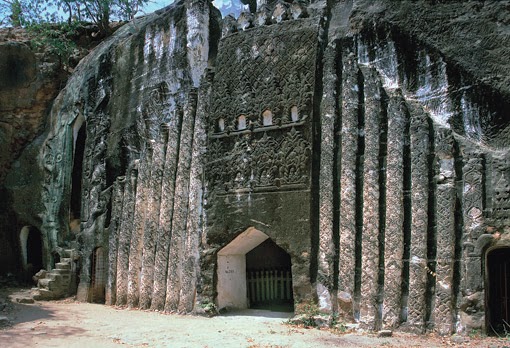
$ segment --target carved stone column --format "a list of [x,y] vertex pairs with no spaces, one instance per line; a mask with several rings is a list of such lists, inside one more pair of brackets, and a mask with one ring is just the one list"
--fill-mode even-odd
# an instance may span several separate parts
[[435,131],[435,154],[436,152],[435,165],[438,170],[436,178],[436,229],[437,233],[436,238],[436,264],[435,277],[436,281],[435,290],[436,290],[432,316],[435,328],[439,333],[445,335],[450,334],[454,331],[453,314],[453,276],[455,259],[455,204],[456,196],[455,185],[454,140],[451,130],[443,128],[437,128]]
[[420,107],[413,107],[411,113],[410,125],[411,157],[411,227],[409,273],[409,286],[408,309],[407,323],[411,328],[415,328],[419,331],[424,330],[424,324],[426,308],[425,298],[427,282],[427,243],[428,221],[428,211],[429,179],[428,160],[430,143],[429,142],[429,130],[428,117]]
[[172,225],[174,204],[175,182],[177,168],[182,116],[182,112],[178,109],[172,112],[168,124],[164,127],[168,127],[168,136],[161,187],[161,198],[158,230],[154,272],[154,280],[151,309],[156,310],[163,310],[165,306],[165,302],[167,285],[167,275],[169,251],[172,231]]
[[129,254],[128,290],[127,304],[131,308],[138,307],[139,303],[140,289],[140,276],[143,248],[143,237],[145,224],[145,220],[147,212],[147,204],[149,193],[149,185],[151,178],[151,170],[153,151],[152,144],[148,143],[146,148],[142,152],[138,164],[139,168],[137,182],[134,214],[133,219],[133,232],[131,235]]
[[338,229],[336,232],[334,222],[335,218],[334,195],[334,180],[338,179],[334,177],[336,161],[334,153],[336,149],[335,142],[335,126],[337,114],[336,105],[337,78],[336,69],[336,46],[333,42],[326,50],[325,55],[325,60],[323,84],[323,93],[321,105],[321,137],[319,193],[319,225],[318,288],[319,304],[326,306],[325,310],[332,310],[336,311],[336,294],[332,293],[338,286],[334,282],[334,268],[335,250],[334,239],[338,237]]
[[[478,238],[484,233],[486,228],[483,213],[483,198],[484,158],[480,151],[473,148],[471,144],[461,144],[461,152],[463,160],[462,175],[463,182],[462,197],[462,210],[463,226],[461,276],[461,293],[462,299],[459,305],[460,309],[460,317],[462,324],[469,326],[465,329],[481,329],[485,323],[484,316],[484,282],[482,270],[482,257],[485,257],[481,253],[483,249],[477,246]],[[469,312],[462,309],[470,308]]]
[[117,276],[116,299],[116,306],[122,306],[127,304],[128,284],[129,258],[131,236],[133,232],[133,219],[135,208],[135,204],[136,186],[138,174],[138,170],[135,163],[131,163],[127,171],[126,180],[124,191],[123,204],[123,208],[119,230],[118,254],[117,259]]
[[395,327],[399,325],[402,305],[402,276],[404,244],[404,145],[406,138],[406,127],[408,130],[408,111],[400,90],[396,90],[390,97],[388,108],[388,136],[386,168],[386,200],[385,243],[385,278],[384,287],[383,324],[388,327]]
[[186,225],[187,225],[190,176],[190,172],[195,119],[196,113],[196,94],[192,91],[184,109],[182,124],[182,130],[180,135],[179,158],[175,183],[174,204],[172,224],[172,234],[170,243],[168,269],[167,287],[165,307],[165,311],[170,312],[178,309],[183,278],[182,277],[183,268],[185,243],[187,236]]
[[108,279],[106,289],[106,296],[105,301],[107,305],[115,305],[116,301],[117,266],[119,236],[123,206],[124,186],[126,182],[125,176],[118,177],[114,184],[112,199],[112,208],[110,224],[108,228],[109,234],[108,261]]
[[181,289],[179,308],[179,312],[189,312],[193,310],[195,304],[199,270],[199,248],[202,236],[203,192],[203,173],[206,148],[206,134],[205,127],[206,103],[210,92],[206,83],[199,91],[197,99],[191,97],[191,102],[197,103],[195,120],[190,173],[188,210],[188,214],[186,224],[187,237],[185,243],[183,266],[183,283]]
[[378,329],[379,322],[378,299],[379,246],[380,224],[380,204],[379,200],[381,187],[379,186],[380,176],[380,147],[385,145],[380,143],[381,121],[381,86],[378,74],[373,68],[363,68],[365,113],[364,114],[364,134],[365,144],[363,170],[363,223],[361,243],[362,253],[360,320],[371,328]]
[[[167,135],[168,129],[162,129],[158,139],[153,141],[153,156],[150,170],[151,174],[148,186],[147,213],[146,211],[143,241],[143,254],[141,272],[140,297],[140,308],[145,309],[150,308],[154,278],[155,256],[156,242],[159,220],[161,197],[161,185],[164,167]],[[156,129],[160,127],[153,125]]]
[[356,256],[356,185],[358,137],[358,132],[359,94],[359,87],[358,78],[359,70],[354,53],[348,53],[343,61],[342,86],[342,108],[341,141],[342,145],[341,152],[341,165],[340,180],[341,184],[340,195],[340,235],[339,288],[339,307],[349,317],[354,316],[354,299]]

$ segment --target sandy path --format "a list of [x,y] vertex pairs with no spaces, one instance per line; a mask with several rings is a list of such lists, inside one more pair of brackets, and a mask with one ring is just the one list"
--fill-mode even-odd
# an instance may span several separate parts
[[0,347],[67,347],[221,347],[346,347],[438,347],[449,346],[494,347],[493,342],[480,340],[456,344],[437,337],[417,336],[399,333],[390,338],[379,338],[371,334],[349,334],[339,335],[326,331],[284,325],[284,314],[265,311],[249,311],[209,318],[189,316],[170,315],[136,310],[123,310],[101,305],[60,301],[58,302],[37,302],[33,304],[15,304],[13,312],[9,314],[13,325],[0,331]]

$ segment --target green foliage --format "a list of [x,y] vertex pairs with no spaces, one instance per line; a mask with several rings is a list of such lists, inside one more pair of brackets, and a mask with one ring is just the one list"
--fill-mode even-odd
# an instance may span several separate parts
[[218,314],[218,310],[216,305],[214,303],[210,302],[205,302],[201,304],[202,309],[210,316],[213,316]]
[[65,22],[70,26],[76,23],[87,21],[93,22],[98,28],[101,35],[106,36],[111,33],[110,24],[110,20],[131,20],[150,0],[0,0],[0,26],[8,25],[25,27],[47,23],[59,24]]
[[11,15],[10,19],[13,24],[13,26],[17,26],[15,27],[21,26],[22,22],[22,10],[21,3],[17,0],[13,0],[11,4],[10,5]]
[[77,35],[77,30],[80,24],[78,22],[53,24],[42,22],[44,23],[35,23],[27,26],[27,30],[32,33],[33,38],[31,42],[36,47],[43,47],[47,50],[49,54],[57,55],[62,63],[67,66],[69,58],[76,46],[76,45],[72,39]]
[[[320,313],[318,305],[311,299],[307,301],[295,302],[295,312],[298,316],[299,320],[297,321],[300,322],[305,326],[310,327],[316,327],[315,317]],[[293,324],[295,320],[290,319],[289,323]]]

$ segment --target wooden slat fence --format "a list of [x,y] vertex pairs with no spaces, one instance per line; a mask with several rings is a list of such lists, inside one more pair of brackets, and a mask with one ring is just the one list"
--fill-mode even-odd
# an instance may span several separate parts
[[263,270],[251,271],[247,270],[247,278],[248,298],[252,304],[271,301],[284,301],[293,299],[292,288],[292,276],[290,270]]

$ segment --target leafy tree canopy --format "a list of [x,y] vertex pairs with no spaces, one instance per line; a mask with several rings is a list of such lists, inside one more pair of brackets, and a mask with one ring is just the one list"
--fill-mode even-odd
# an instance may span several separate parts
[[92,22],[97,28],[95,34],[96,40],[111,34],[112,30],[110,24],[110,20],[130,20],[151,0],[0,0],[0,27],[23,27],[32,34],[31,44],[36,47],[40,47],[50,54],[58,56],[62,67],[66,70],[74,64],[71,59],[77,47],[75,42],[84,28],[83,24]]
[[107,36],[110,32],[110,28],[109,24],[112,19],[119,20],[131,20],[150,0],[0,0],[0,26],[28,27],[34,25],[38,25],[46,23],[60,23],[67,22],[69,26],[74,22],[90,21],[96,24],[101,34]]

